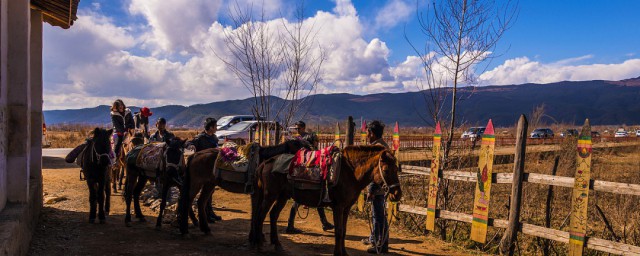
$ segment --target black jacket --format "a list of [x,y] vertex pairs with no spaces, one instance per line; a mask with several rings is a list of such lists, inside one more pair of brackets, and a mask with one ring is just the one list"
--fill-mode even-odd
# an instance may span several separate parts
[[186,143],[185,146],[189,146],[194,145],[196,148],[196,152],[207,149],[212,148],[217,148],[219,140],[215,134],[211,136],[210,136],[203,131],[199,134],[192,140]]
[[118,112],[111,111],[111,118],[113,126],[116,132],[120,135],[124,133],[129,129],[134,129],[134,123],[133,116],[131,112],[128,108],[126,108],[124,114],[124,116]]
[[170,139],[175,138],[175,135],[172,133],[166,130],[165,131],[164,136],[161,137],[159,133],[160,133],[160,131],[156,131],[150,138],[150,141],[155,142],[168,142]]

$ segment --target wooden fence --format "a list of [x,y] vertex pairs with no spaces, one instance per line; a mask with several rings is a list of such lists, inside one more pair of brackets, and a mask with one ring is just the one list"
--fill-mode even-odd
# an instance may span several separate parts
[[[565,243],[571,242],[574,247],[575,233],[520,222],[520,214],[523,182],[571,188],[577,190],[580,185],[576,185],[575,178],[524,172],[524,165],[526,146],[530,140],[526,140],[526,118],[522,115],[520,123],[524,119],[524,127],[519,124],[516,153],[513,173],[491,173],[491,183],[500,184],[512,184],[512,192],[510,202],[509,220],[488,218],[486,222],[488,226],[507,229],[502,239],[500,249],[503,254],[513,254],[513,245],[518,233]],[[571,255],[582,255],[582,247],[609,253],[625,255],[640,255],[640,247],[593,237],[584,237],[583,244],[579,244],[579,250],[570,250]],[[631,195],[640,196],[640,185],[588,179],[588,186],[589,190],[625,195]],[[466,171],[442,170],[437,172],[440,179],[470,182],[478,182],[478,168],[473,168],[474,171]],[[475,215],[457,212],[435,209],[435,218],[471,223],[474,221]],[[419,175],[427,177],[432,176],[432,170],[427,167],[402,165],[402,175]],[[407,205],[399,205],[399,211],[412,214],[427,215],[428,209],[423,207]],[[588,195],[582,194],[587,199]]]
[[[543,139],[528,139],[526,118],[523,114],[519,120],[516,137],[495,138],[495,146],[515,146],[514,164],[513,173],[494,173],[488,172],[488,177],[481,176],[480,168],[471,168],[460,170],[440,170],[432,172],[432,168],[419,166],[403,165],[401,176],[419,175],[429,177],[428,181],[438,183],[439,179],[478,183],[478,176],[484,180],[489,178],[491,184],[513,184],[509,203],[510,207],[508,220],[488,218],[488,212],[479,215],[436,209],[435,201],[431,203],[434,209],[417,206],[405,205],[400,204],[396,209],[402,212],[427,216],[427,223],[437,218],[468,223],[480,222],[487,226],[506,229],[500,244],[500,253],[513,255],[518,233],[570,244],[569,255],[582,255],[584,247],[608,253],[627,255],[640,255],[640,247],[599,238],[586,236],[585,229],[588,223],[581,221],[581,225],[571,225],[570,232],[520,222],[523,183],[530,183],[562,187],[573,188],[572,207],[571,220],[580,216],[582,221],[586,219],[587,203],[574,207],[573,204],[578,200],[588,200],[588,190],[599,191],[623,195],[629,195],[640,196],[640,184],[632,184],[595,180],[588,178],[576,184],[576,178],[551,175],[532,173],[525,173],[524,166],[527,145],[552,144],[560,143],[565,138]],[[640,139],[635,137],[621,138],[601,137],[591,138],[590,127],[587,122],[578,143],[577,156],[589,160],[589,169],[585,172],[590,173],[591,142],[620,142],[635,141]],[[394,145],[399,145],[400,150],[419,148],[433,148],[434,137],[423,135],[399,135],[396,123],[395,138],[390,136],[384,137],[389,142],[394,141]],[[357,145],[365,143],[365,138],[355,139],[355,124],[350,116],[346,128],[346,135],[340,135],[338,124],[334,135],[320,135],[320,147],[330,145],[339,139],[345,145]],[[454,146],[469,146],[470,140],[454,139]],[[430,184],[429,199],[437,198],[438,188],[432,194]],[[490,159],[493,164],[493,151],[486,151]],[[358,209],[362,210],[362,201],[360,197],[358,204]],[[575,176],[581,179],[585,177],[582,170],[577,170],[583,176]],[[490,145],[493,146],[493,136],[489,136]],[[437,175],[438,179],[433,179],[430,175]],[[434,229],[429,224],[426,229]],[[581,198],[576,199],[576,192]],[[486,195],[487,202],[491,195]],[[486,228],[482,228],[482,232],[486,232]],[[485,144],[477,141],[478,145]],[[479,200],[475,200],[476,207]]]

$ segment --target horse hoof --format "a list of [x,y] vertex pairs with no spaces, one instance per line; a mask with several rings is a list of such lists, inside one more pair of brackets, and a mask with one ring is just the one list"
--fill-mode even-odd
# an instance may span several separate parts
[[89,223],[93,223],[91,224],[95,223],[95,219],[89,219]]

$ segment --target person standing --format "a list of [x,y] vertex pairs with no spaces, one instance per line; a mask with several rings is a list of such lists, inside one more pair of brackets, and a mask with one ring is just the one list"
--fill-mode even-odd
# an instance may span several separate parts
[[[381,186],[372,182],[367,187],[367,200],[372,202],[372,217],[373,227],[372,232],[369,238],[370,247],[367,250],[368,253],[388,253],[389,231],[389,226],[385,214],[385,203],[386,199],[385,194]],[[377,120],[373,120],[367,127],[367,138],[370,145],[381,145],[387,149],[391,149],[382,137],[384,132],[384,124]]]
[[[217,130],[217,120],[214,118],[207,118],[204,123],[204,131],[197,135],[193,140],[186,142],[185,146],[189,149],[196,152],[212,148],[217,148],[219,145],[219,140],[215,134]],[[206,212],[207,217],[209,222],[213,222],[223,220],[220,216],[216,215],[213,209],[212,204],[212,198],[210,197],[207,203]]]
[[125,133],[130,133],[131,135],[134,128],[134,123],[133,116],[130,110],[125,105],[121,99],[117,99],[112,105],[111,109],[111,118],[113,127],[115,131],[116,137],[114,152],[117,160],[121,151],[123,141]]
[[150,141],[153,142],[167,142],[176,136],[171,132],[166,129],[166,119],[161,117],[156,122],[155,127],[156,125],[157,130],[154,134],[150,136]]
[[[318,144],[318,139],[316,134],[307,132],[306,129],[306,125],[303,121],[299,121],[295,123],[295,128],[299,135],[297,139],[308,142],[313,150],[317,150]],[[288,224],[285,232],[289,234],[297,234],[302,233],[302,230],[295,228],[295,219],[299,205],[295,200],[290,211],[290,215],[288,220]],[[322,225],[322,230],[326,231],[334,229],[334,225],[327,220],[324,208],[320,207],[317,209]]]
[[149,134],[149,117],[153,114],[149,108],[148,107],[144,107],[139,110],[141,111],[134,114],[135,128],[138,129],[142,130],[143,136],[147,139],[149,139],[150,135]]

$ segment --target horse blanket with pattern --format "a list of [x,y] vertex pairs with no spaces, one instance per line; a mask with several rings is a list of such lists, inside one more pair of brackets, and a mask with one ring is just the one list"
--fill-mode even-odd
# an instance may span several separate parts
[[[292,160],[289,170],[288,177],[294,184],[302,183],[313,184],[323,184],[325,181],[332,185],[336,185],[339,172],[339,158],[340,156],[338,147],[330,146],[316,151],[302,149],[296,153]],[[312,189],[312,185],[309,189]]]
[[150,143],[138,146],[137,146],[130,151],[127,155],[127,162],[136,166],[140,169],[144,171],[146,176],[152,177],[156,177],[158,175],[158,171],[162,171],[164,167],[165,157],[166,143]]
[[259,159],[259,145],[256,143],[240,146],[232,142],[227,142],[221,147],[215,162],[214,169],[214,175],[217,179],[229,182],[240,183],[246,184],[249,187],[253,181],[253,176],[258,165]]

